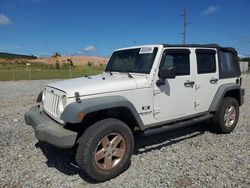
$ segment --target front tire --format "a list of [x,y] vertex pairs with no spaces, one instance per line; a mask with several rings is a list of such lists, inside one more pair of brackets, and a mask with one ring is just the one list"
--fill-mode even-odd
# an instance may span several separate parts
[[128,168],[130,164],[130,162],[134,147],[134,140],[133,135],[130,129],[126,124],[119,120],[113,118],[109,118],[97,122],[90,126],[78,140],[78,147],[76,151],[76,161],[79,166],[88,177],[93,180],[99,182],[108,180],[117,176]]
[[215,127],[219,134],[220,133],[227,134],[232,132],[234,129],[238,121],[239,115],[239,105],[238,101],[234,98],[230,97],[225,97],[222,101],[222,102],[219,108],[215,114],[214,121]]

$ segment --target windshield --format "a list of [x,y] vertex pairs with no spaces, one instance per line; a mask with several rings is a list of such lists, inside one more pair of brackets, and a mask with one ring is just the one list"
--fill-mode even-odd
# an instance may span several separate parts
[[112,55],[105,70],[107,72],[125,72],[140,73],[149,74],[156,55],[158,49],[153,47],[142,47],[144,48],[129,49],[127,50],[115,51]]

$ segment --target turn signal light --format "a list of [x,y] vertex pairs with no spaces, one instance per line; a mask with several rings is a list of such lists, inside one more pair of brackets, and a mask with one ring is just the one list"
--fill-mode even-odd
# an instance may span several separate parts
[[85,115],[81,112],[80,111],[77,115],[77,119],[81,121],[83,120],[84,116]]

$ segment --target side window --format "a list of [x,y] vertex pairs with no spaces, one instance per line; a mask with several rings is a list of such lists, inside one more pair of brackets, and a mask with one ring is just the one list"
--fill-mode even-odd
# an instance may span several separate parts
[[220,51],[219,55],[220,63],[220,78],[226,78],[235,77],[240,75],[239,65],[237,57],[238,56],[233,54],[233,53],[225,51]]
[[197,64],[197,73],[200,74],[212,73],[216,72],[216,67],[215,52],[214,50],[202,49],[198,49],[196,50]]
[[187,75],[191,74],[190,73],[190,67],[189,50],[177,49],[169,49],[171,50],[166,50],[165,55],[163,58],[163,63],[162,61],[161,67],[170,66],[175,66],[176,70],[176,76]]
[[229,73],[234,71],[234,67],[233,63],[232,54],[228,52],[220,52],[221,67],[221,71],[225,73]]

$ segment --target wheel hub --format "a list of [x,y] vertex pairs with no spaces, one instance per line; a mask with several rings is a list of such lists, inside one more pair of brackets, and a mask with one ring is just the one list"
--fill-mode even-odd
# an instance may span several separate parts
[[95,156],[95,162],[97,166],[103,170],[109,170],[113,168],[119,163],[121,162],[124,157],[125,154],[126,144],[124,137],[121,134],[117,133],[112,133],[103,137],[96,147]]
[[105,150],[107,153],[107,155],[113,155],[114,151],[115,153],[115,148],[114,150],[112,146],[110,146],[106,149]]
[[234,106],[232,105],[231,105],[226,109],[224,119],[225,126],[229,127],[233,125],[235,121],[236,117],[236,110]]

